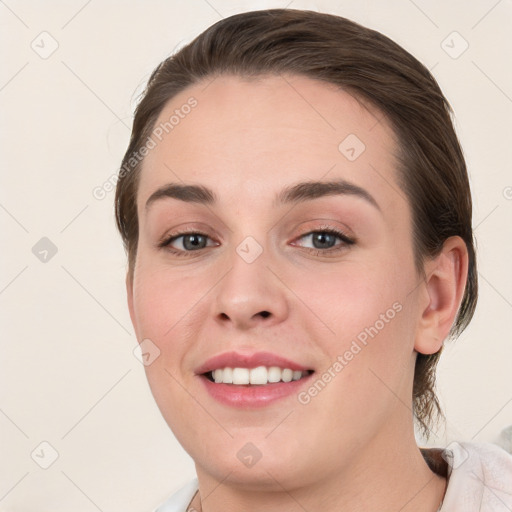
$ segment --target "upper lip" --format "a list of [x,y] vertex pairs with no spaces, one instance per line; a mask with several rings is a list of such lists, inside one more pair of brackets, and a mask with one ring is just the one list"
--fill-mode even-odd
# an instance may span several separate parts
[[234,352],[227,352],[211,357],[195,370],[196,374],[200,375],[218,369],[222,369],[226,367],[253,368],[260,366],[272,367],[272,366],[299,371],[304,371],[312,369],[298,363],[278,355],[268,352],[260,352],[248,354],[244,354],[232,351]]

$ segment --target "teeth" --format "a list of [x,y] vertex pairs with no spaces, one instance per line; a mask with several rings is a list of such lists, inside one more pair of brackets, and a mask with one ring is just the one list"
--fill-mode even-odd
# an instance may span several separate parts
[[260,366],[252,369],[244,368],[232,368],[228,367],[221,369],[216,369],[210,373],[215,383],[221,383],[239,385],[263,385],[271,383],[296,381],[309,374],[309,371],[298,371],[285,368]]
[[282,372],[280,368],[278,367],[270,367],[268,373],[268,382],[272,383],[276,383],[280,381],[281,379]]
[[[244,385],[249,384],[250,378],[250,373],[249,369],[245,368],[233,368],[232,379],[232,383],[238,385]],[[222,372],[223,374],[223,370],[217,370],[215,371]]]
[[224,368],[223,370],[219,370],[222,372],[222,382],[225,383],[233,383],[233,369],[231,368]]
[[261,385],[267,384],[268,380],[267,378],[268,374],[267,367],[261,366],[250,370],[249,379],[250,384]]
[[284,369],[282,372],[282,378],[283,382],[290,382],[292,379],[293,375],[293,371],[290,369]]

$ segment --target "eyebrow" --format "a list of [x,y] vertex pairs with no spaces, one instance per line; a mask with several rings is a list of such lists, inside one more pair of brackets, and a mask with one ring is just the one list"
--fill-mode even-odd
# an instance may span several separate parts
[[[287,187],[275,196],[273,206],[276,207],[283,205],[302,202],[315,199],[326,196],[339,195],[350,195],[362,198],[378,210],[382,210],[374,198],[366,189],[342,179],[333,181],[313,181],[301,182]],[[159,200],[171,198],[190,203],[196,203],[214,206],[219,201],[214,191],[202,185],[186,185],[175,183],[169,183],[157,189],[148,199],[145,206],[146,210],[154,203]]]

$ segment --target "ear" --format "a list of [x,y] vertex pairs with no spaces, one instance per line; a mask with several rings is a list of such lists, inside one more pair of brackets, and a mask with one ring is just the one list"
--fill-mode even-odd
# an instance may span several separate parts
[[126,277],[126,285],[127,299],[130,316],[133,327],[137,338],[138,338],[137,324],[136,319],[134,308],[133,285],[133,280],[128,270]]
[[453,236],[446,240],[439,255],[427,262],[425,266],[424,300],[421,301],[422,312],[414,347],[417,352],[424,354],[434,354],[441,349],[444,341],[448,335],[457,314],[466,284],[468,269],[468,255],[465,242],[458,236]]

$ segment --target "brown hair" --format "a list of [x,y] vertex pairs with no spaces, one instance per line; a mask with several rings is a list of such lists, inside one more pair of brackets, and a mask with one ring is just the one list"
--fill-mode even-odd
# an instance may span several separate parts
[[[272,9],[238,14],[222,20],[207,29],[186,46],[160,63],[151,75],[141,99],[136,109],[130,143],[122,162],[115,197],[116,221],[128,256],[130,277],[133,277],[138,241],[138,225],[136,196],[142,159],[133,158],[149,137],[165,104],[178,93],[201,80],[223,74],[247,77],[285,73],[300,75],[333,84],[376,107],[392,125],[399,143],[398,166],[398,182],[411,206],[414,230],[415,263],[419,273],[423,273],[424,258],[438,255],[447,237],[459,235],[465,242],[469,255],[468,279],[457,317],[450,332],[451,337],[458,336],[472,319],[477,299],[477,274],[472,228],[472,205],[468,176],[462,151],[451,121],[451,108],[428,69],[399,45],[380,33],[338,16],[314,12],[288,9]],[[441,351],[431,355],[417,354],[412,400],[415,417],[424,435],[429,438],[429,428],[442,413],[435,391],[435,370]]]

